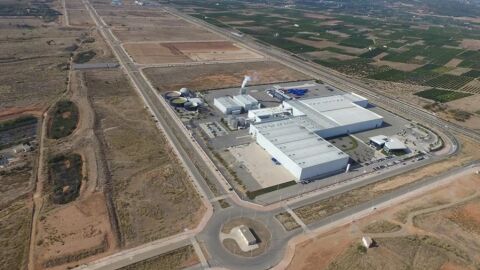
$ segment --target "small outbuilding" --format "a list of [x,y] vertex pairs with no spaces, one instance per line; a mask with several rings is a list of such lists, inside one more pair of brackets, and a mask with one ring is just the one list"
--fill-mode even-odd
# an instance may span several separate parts
[[406,152],[408,149],[408,147],[398,139],[394,138],[389,138],[389,140],[385,143],[384,147],[384,151],[388,153],[397,153]]
[[388,140],[388,137],[384,135],[378,135],[369,138],[369,143],[377,148],[383,148],[385,144]]
[[372,238],[368,236],[363,236],[362,238],[362,242],[363,246],[367,247],[365,248],[369,248],[373,247],[374,242]]
[[254,245],[257,243],[257,239],[256,238],[252,232],[248,227],[244,225],[241,225],[237,227],[235,232],[237,235],[237,239],[241,240],[246,246],[249,246]]

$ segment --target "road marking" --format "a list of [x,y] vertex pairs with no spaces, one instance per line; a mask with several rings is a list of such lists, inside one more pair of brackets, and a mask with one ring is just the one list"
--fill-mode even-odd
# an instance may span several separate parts
[[301,226],[305,233],[310,233],[311,231],[307,226],[294,212],[288,205],[284,205],[284,207],[283,207],[292,217],[297,223],[298,224]]
[[193,238],[190,238],[192,245],[198,257],[199,258],[203,269],[209,269],[209,266],[207,261],[199,244],[195,237],[191,237]]

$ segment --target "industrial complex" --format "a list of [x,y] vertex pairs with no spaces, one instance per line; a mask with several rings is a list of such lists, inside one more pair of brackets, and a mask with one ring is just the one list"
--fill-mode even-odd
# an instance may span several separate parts
[[[168,92],[164,95],[186,126],[198,140],[204,141],[205,150],[219,166],[225,168],[222,173],[226,175],[234,175],[235,181],[244,185],[249,190],[256,190],[289,183],[307,183],[354,171],[358,172],[360,167],[368,166],[389,156],[399,156],[388,164],[398,164],[405,158],[429,151],[430,144],[435,141],[431,135],[410,126],[409,122],[374,106],[365,97],[312,81],[304,81],[271,85],[255,86],[247,86],[250,77],[246,76],[241,87],[214,90],[203,92],[183,88],[178,91]],[[423,138],[430,138],[422,144],[416,141],[421,132]]]
[[323,139],[381,127],[384,117],[365,109],[369,102],[364,98],[354,94],[345,94],[326,97],[283,101],[282,105],[268,109],[261,109],[257,115],[254,111],[250,111],[251,118],[250,133],[256,137],[257,143],[261,146],[284,166],[298,181],[334,173],[345,168],[349,161],[349,156]]

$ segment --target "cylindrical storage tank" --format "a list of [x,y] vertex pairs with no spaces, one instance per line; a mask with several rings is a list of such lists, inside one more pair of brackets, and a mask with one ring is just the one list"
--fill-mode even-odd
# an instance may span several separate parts
[[189,96],[189,90],[186,88],[181,88],[180,91],[181,95],[184,96]]
[[166,93],[164,94],[166,95],[164,95],[167,100],[174,99],[172,98],[177,98],[181,96],[181,93],[177,91],[171,91]]
[[170,103],[175,107],[184,107],[184,105],[187,101],[187,99],[182,97],[176,97],[178,98],[174,98],[170,99]]
[[188,101],[184,104],[184,108],[189,111],[194,111],[198,109],[198,105],[196,103],[189,101]]

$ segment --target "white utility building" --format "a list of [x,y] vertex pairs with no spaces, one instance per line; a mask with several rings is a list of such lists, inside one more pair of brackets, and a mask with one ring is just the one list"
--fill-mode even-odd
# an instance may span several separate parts
[[250,134],[256,137],[257,143],[294,175],[298,181],[331,174],[341,171],[346,167],[349,161],[349,156],[328,142],[323,139],[362,131],[380,127],[383,122],[383,117],[367,109],[368,100],[356,94],[347,94],[299,100],[288,100],[278,107],[249,111],[248,117],[254,123],[250,125]]
[[258,109],[259,107],[259,103],[256,99],[249,95],[244,94],[242,95],[237,95],[232,98],[237,102],[237,103],[241,105],[245,112],[246,112],[253,109]]
[[235,101],[232,97],[225,96],[223,97],[215,98],[214,101],[214,106],[218,109],[223,113],[226,114],[230,114],[238,112],[238,113],[241,111],[242,107],[240,104]]
[[306,117],[298,117],[278,121],[274,121],[256,124],[250,126],[250,133],[256,136],[257,143],[261,146],[273,157],[277,160],[298,180],[302,180],[321,175],[325,175],[343,170],[347,165],[349,160],[349,156],[304,126],[299,118],[305,118],[301,120],[307,120]]
[[407,151],[408,149],[408,147],[398,139],[393,137],[392,137],[386,142],[384,146],[384,150],[388,153],[393,152],[403,151]]

